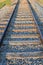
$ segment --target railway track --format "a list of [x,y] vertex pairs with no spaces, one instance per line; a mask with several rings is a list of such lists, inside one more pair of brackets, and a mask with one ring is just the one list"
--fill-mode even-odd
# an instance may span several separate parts
[[[39,26],[42,36],[42,41],[43,39],[43,14],[36,8],[35,10],[37,14],[37,22]],[[42,8],[41,10],[43,11]]]
[[[39,7],[41,6],[36,3],[35,4],[32,8],[32,6],[30,2],[29,1],[29,0],[28,1],[28,3],[30,3],[31,8],[34,14],[35,19],[36,19],[39,30],[42,42],[43,44],[43,15],[40,10],[41,9],[43,11],[41,7]],[[40,8],[40,9],[39,10],[39,8]]]
[[30,65],[28,64],[33,65],[35,64],[38,65],[36,64],[41,65],[39,64],[43,65],[43,47],[40,35],[37,24],[36,25],[36,21],[33,15],[32,11],[30,7],[30,5],[29,5],[27,0],[20,0],[16,8],[10,21],[10,23],[5,36],[4,35],[3,44],[0,49],[1,55],[0,53],[1,59],[0,60],[1,60],[0,64],[5,65],[11,65],[9,64],[14,65]]
[[18,0],[17,3],[15,0],[15,4],[9,8],[8,12],[6,13],[2,19],[0,19],[0,47],[2,45],[3,39],[9,26],[10,21],[12,18],[14,12],[16,8],[16,4],[18,4]]

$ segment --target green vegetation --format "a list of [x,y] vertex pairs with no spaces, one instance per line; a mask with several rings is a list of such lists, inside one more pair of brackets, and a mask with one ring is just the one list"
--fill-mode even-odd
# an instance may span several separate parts
[[6,1],[0,3],[0,10],[4,5],[5,7],[5,2]]
[[5,1],[6,5],[11,5],[11,0],[7,0]]
[[5,0],[4,2],[0,2],[0,10],[3,6],[7,5],[11,5],[11,0]]

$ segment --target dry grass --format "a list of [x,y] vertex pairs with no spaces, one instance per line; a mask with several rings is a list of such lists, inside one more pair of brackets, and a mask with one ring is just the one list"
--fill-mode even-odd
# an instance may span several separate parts
[[0,0],[0,2],[4,2],[6,0]]
[[43,5],[43,0],[30,0],[30,1],[33,5],[35,1],[36,2],[40,4],[42,7]]
[[39,2],[43,4],[43,0],[39,0]]
[[43,6],[43,0],[37,0],[38,3],[42,6]]

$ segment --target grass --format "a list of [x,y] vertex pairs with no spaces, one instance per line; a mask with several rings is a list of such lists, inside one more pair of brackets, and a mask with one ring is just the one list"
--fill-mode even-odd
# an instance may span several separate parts
[[4,6],[6,5],[5,2],[6,1],[0,3],[0,9]]
[[11,0],[5,0],[4,2],[0,2],[0,9],[6,5],[11,5]]
[[6,5],[11,5],[11,0],[7,0],[5,1]]

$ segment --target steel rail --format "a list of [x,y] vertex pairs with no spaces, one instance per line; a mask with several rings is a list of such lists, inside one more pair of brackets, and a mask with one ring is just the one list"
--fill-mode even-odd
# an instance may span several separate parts
[[30,6],[31,11],[34,19],[37,26],[38,31],[40,35],[40,38],[43,44],[43,38],[39,27],[34,15],[34,11],[33,13],[34,10],[30,2],[27,0],[27,1]]
[[16,7],[18,6],[19,2],[19,0],[18,1],[18,2],[17,2],[15,7],[11,15],[7,25],[5,29],[1,39],[0,40],[0,46],[1,46],[4,38],[6,34],[8,28],[11,20],[15,11]]

